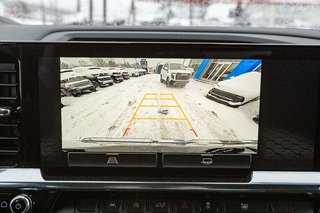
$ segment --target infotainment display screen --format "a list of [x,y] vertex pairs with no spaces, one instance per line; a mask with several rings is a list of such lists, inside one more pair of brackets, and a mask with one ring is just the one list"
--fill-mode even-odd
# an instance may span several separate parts
[[62,150],[84,150],[89,152],[164,153],[192,153],[253,154],[257,152],[258,139],[260,86],[262,67],[262,59],[252,59],[190,58],[117,58],[61,57],[60,62],[60,81],[62,133]]

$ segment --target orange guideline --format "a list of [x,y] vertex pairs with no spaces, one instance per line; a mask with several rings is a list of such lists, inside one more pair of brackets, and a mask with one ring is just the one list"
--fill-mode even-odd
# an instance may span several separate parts
[[[190,132],[191,130],[197,138],[198,136],[191,123],[184,112],[182,108],[178,102],[173,94],[169,93],[159,93],[161,94],[153,93],[145,93],[145,94],[140,102],[131,119],[128,125],[123,134],[123,138],[125,136],[130,129],[131,126],[134,120],[179,120],[183,121],[183,120],[187,122],[190,128]],[[138,112],[141,108],[148,108],[146,107],[153,108],[151,107],[170,108],[179,108],[179,109],[183,116],[182,118],[174,118],[176,117],[170,118],[171,117],[163,118],[152,118],[136,117],[136,116]],[[143,105],[144,100],[169,100],[174,101],[175,105]],[[169,98],[163,96],[165,96],[172,96]],[[152,96],[154,97],[149,97]]]

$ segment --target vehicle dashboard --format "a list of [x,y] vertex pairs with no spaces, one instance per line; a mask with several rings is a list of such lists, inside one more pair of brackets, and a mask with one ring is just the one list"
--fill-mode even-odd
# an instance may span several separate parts
[[[0,35],[0,142],[0,212],[107,212],[111,213],[176,212],[180,213],[197,212],[319,212],[319,202],[320,179],[319,166],[320,149],[319,142],[319,81],[320,59],[318,55],[320,34],[316,31],[260,29],[198,28],[121,28],[55,26],[35,26],[3,25],[3,31]],[[210,103],[232,110],[251,112],[246,103],[235,108],[203,96],[199,101],[191,89],[188,94],[201,104],[187,106],[188,97],[183,95],[183,91],[192,85],[206,84],[205,95],[217,82],[207,82],[215,77],[210,74],[204,79],[205,73],[196,79],[199,67],[210,60],[214,63],[217,58],[226,60],[220,63],[232,66],[228,60],[261,63],[252,70],[261,74],[261,88],[259,98],[248,101],[249,105],[259,102],[258,127],[253,127],[256,149],[239,149],[233,146],[226,151],[216,150],[209,152],[187,151],[169,151],[175,147],[169,146],[168,151],[141,151],[139,143],[134,151],[117,148],[104,148],[100,139],[93,139],[99,142],[99,146],[78,147],[66,143],[69,132],[65,130],[73,118],[63,113],[88,109],[81,108],[63,112],[74,103],[80,105],[80,100],[88,98],[86,105],[93,109],[92,113],[102,112],[100,118],[109,113],[118,118],[116,108],[123,106],[106,107],[117,96],[126,103],[127,114],[123,127],[113,135],[132,136],[136,139],[155,130],[149,129],[150,123],[139,132],[142,123],[134,111],[139,102],[149,101],[145,91],[157,91],[155,99],[172,99],[177,105],[167,107],[167,111],[157,111],[156,116],[160,114],[157,125],[172,113],[171,107],[180,109],[184,117],[177,120],[186,120],[187,136],[194,137],[193,129],[201,134],[207,134],[201,125],[206,116],[202,117],[202,122],[197,120],[197,112],[193,114],[192,110],[197,108],[206,109],[204,103]],[[113,58],[116,63],[137,63],[143,71],[144,58],[154,70],[152,75],[145,71],[131,73],[127,81],[124,75],[118,83],[114,78],[114,73],[122,73],[121,69],[108,68],[107,74],[114,81],[111,86],[94,85],[86,77],[81,84],[62,87],[62,62],[73,64],[72,60],[92,61],[98,59]],[[155,68],[170,59],[196,59],[202,59],[200,65],[194,68],[190,82],[182,82],[182,88],[176,89],[177,75],[180,71],[171,71],[166,79],[157,77],[164,74],[163,67],[157,74]],[[132,96],[138,94],[136,102],[127,101],[127,96],[122,96],[121,90],[110,90],[126,84],[130,87],[124,91]],[[138,79],[154,76],[157,87],[147,80],[135,91]],[[100,103],[101,97],[109,97],[112,91],[114,95],[100,108],[94,109],[96,102]],[[104,126],[108,123],[105,118],[103,125],[98,121],[90,127]],[[155,136],[151,141],[160,143],[162,139]],[[86,82],[95,87],[83,89]],[[90,124],[76,133],[86,132]],[[130,118],[138,120],[132,124],[126,119]],[[207,163],[203,160],[208,157],[214,161]],[[80,97],[71,89],[77,87]],[[256,123],[250,121],[247,129]],[[132,129],[136,130],[138,135],[131,134]],[[228,143],[233,145],[232,139],[227,138]],[[61,88],[68,88],[63,95]],[[185,148],[188,141],[183,139]],[[224,115],[218,111],[214,115]],[[79,119],[79,123],[89,121]]]

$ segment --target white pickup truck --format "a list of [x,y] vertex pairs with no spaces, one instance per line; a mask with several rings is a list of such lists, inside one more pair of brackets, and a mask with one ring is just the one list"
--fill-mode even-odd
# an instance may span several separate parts
[[179,63],[167,63],[162,67],[160,75],[160,81],[161,83],[165,83],[167,87],[172,86],[176,86],[185,87],[188,82],[189,84],[190,79],[192,75],[192,71],[186,68],[183,64]]

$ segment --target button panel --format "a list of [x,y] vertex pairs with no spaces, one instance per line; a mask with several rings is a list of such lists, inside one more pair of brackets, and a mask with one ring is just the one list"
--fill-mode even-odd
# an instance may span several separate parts
[[[24,212],[49,212],[50,208],[52,213],[65,212],[82,213],[86,212],[107,213],[204,213],[253,212],[257,213],[261,212],[270,213],[305,213],[320,212],[319,198],[300,195],[281,195],[265,193],[261,194],[212,193],[188,192],[184,193],[146,192],[134,192],[130,191],[122,192],[66,192],[58,193],[54,192],[50,193],[39,191],[21,191],[17,192],[6,192],[0,193],[0,213]],[[30,209],[23,211],[28,203]]]
[[[51,213],[57,213],[66,208],[65,204],[69,200],[72,204],[68,206],[69,212],[80,213],[85,212],[108,213],[280,213],[284,212],[297,213],[312,213],[317,203],[312,198],[300,195],[287,195],[262,193],[260,194],[249,194],[217,193],[185,192],[187,193],[178,192],[166,193],[161,191],[149,192],[144,192],[124,191],[122,192],[84,192],[80,193],[70,192],[64,192],[56,202],[57,210]],[[72,207],[75,210],[71,211]]]

